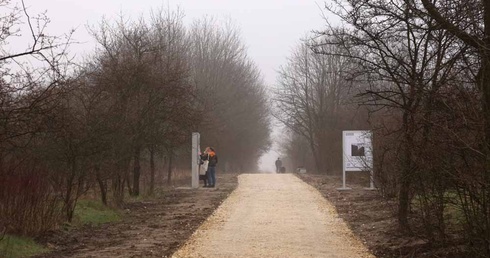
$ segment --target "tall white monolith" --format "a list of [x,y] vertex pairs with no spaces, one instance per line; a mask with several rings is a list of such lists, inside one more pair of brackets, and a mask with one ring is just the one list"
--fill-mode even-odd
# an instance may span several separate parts
[[191,180],[191,187],[194,188],[198,188],[199,184],[199,170],[198,172],[199,167],[199,163],[200,139],[200,134],[197,132],[193,132],[192,135],[192,152],[191,163],[192,161],[191,168],[192,177]]

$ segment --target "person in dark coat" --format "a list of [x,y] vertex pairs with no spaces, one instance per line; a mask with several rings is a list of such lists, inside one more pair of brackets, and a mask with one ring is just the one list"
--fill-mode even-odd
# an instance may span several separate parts
[[208,183],[207,187],[215,187],[216,183],[216,166],[218,162],[218,158],[215,151],[212,147],[207,147],[204,153],[201,157],[201,159],[209,161],[208,162],[208,168],[207,172],[208,178]]
[[279,173],[282,166],[282,162],[279,157],[275,162],[276,169],[276,173]]

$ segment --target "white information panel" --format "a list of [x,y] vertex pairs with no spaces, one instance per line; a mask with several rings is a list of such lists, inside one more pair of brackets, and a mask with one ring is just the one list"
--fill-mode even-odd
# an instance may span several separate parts
[[372,135],[370,131],[343,131],[343,155],[344,171],[370,171],[372,168],[372,145],[371,143]]
[[374,189],[373,180],[373,168],[372,135],[372,131],[343,131],[343,187],[339,189],[347,189],[345,180],[346,176],[345,175],[346,171],[369,171],[371,174],[370,189]]

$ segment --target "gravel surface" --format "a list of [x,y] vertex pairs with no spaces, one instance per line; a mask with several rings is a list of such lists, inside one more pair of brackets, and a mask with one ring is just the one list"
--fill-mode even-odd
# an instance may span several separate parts
[[176,258],[187,257],[354,257],[373,257],[339,217],[334,208],[316,189],[310,186],[292,174],[244,174],[239,177],[239,186],[223,203],[208,220],[203,223],[184,246],[172,256]]

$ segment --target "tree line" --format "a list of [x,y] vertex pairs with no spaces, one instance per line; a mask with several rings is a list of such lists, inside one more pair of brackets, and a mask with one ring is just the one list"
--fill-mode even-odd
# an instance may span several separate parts
[[396,211],[399,227],[404,233],[418,235],[436,245],[458,245],[476,257],[488,257],[490,253],[490,79],[490,1],[484,0],[465,1],[399,0],[332,0],[324,4],[325,14],[334,15],[341,20],[341,25],[335,25],[326,18],[326,29],[315,32],[296,49],[281,70],[275,96],[275,116],[286,125],[289,135],[282,145],[293,166],[306,166],[323,173],[339,173],[341,169],[341,130],[369,129],[374,131],[374,166],[376,185],[384,196],[396,201]]
[[[122,207],[127,196],[152,195],[164,182],[171,183],[175,170],[190,171],[190,132],[201,132],[202,145],[214,146],[220,155],[220,170],[224,172],[241,172],[254,170],[260,154],[268,148],[269,142],[268,102],[260,71],[248,56],[238,29],[232,23],[207,17],[194,21],[189,27],[183,24],[183,10],[158,9],[151,11],[149,16],[136,18],[122,15],[116,19],[104,19],[89,29],[98,46],[81,61],[75,62],[69,48],[77,43],[72,37],[75,32],[54,36],[46,33],[50,20],[43,14],[31,15],[21,0],[18,4],[7,0],[0,0],[0,8],[7,14],[1,17],[0,100],[0,226],[6,226],[9,234],[35,235],[57,227],[62,222],[72,220],[78,199],[88,192],[99,197],[104,204]],[[30,38],[24,49],[9,52],[16,36],[21,34]],[[23,30],[22,24],[28,24],[28,30]]]

